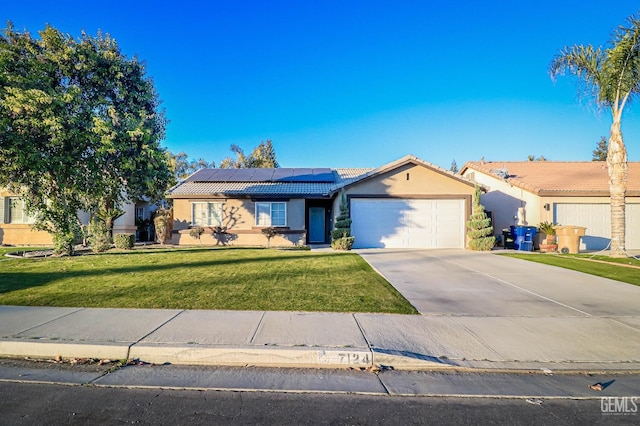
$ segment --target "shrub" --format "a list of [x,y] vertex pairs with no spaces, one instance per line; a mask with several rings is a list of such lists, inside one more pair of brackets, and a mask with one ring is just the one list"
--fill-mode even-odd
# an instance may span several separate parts
[[555,227],[558,225],[547,221],[544,222],[541,222],[538,226],[539,229],[548,236],[551,236],[556,235],[556,231]]
[[349,237],[344,237],[336,239],[331,242],[331,248],[335,250],[351,250],[352,247],[355,239],[356,238],[351,236]]
[[343,192],[341,196],[340,211],[335,223],[334,228],[331,232],[332,239],[331,246],[334,250],[351,250],[355,239],[356,238],[351,236],[351,222],[348,205],[345,193]]
[[104,221],[95,216],[91,220],[88,232],[88,239],[91,249],[95,253],[103,252],[111,248],[112,241],[111,240],[111,233]]
[[116,234],[114,237],[114,243],[116,248],[128,250],[133,249],[135,242],[135,234]]
[[158,241],[162,245],[164,245],[166,240],[168,239],[171,234],[172,230],[172,213],[171,209],[166,209],[162,208],[155,211],[154,224]]
[[204,232],[205,231],[203,227],[198,227],[200,226],[192,228],[191,228],[189,232],[190,237],[197,240],[201,243],[201,236]]
[[490,251],[495,245],[496,239],[493,235],[493,228],[491,225],[491,220],[485,213],[484,208],[480,202],[480,188],[476,185],[473,200],[473,212],[467,224],[469,241],[469,249],[477,251]]
[[62,256],[69,256],[73,254],[73,249],[75,238],[75,234],[72,230],[67,232],[58,232],[53,234],[54,254]]
[[261,230],[262,234],[267,238],[267,246],[269,249],[270,245],[270,240],[277,235],[278,235],[278,232],[276,228],[272,227],[266,227]]

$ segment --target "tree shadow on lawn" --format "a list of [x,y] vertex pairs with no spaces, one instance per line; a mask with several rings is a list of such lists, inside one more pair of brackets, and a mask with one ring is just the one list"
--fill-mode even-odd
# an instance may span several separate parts
[[[265,263],[283,260],[288,261],[293,260],[314,259],[317,257],[306,255],[296,255],[218,259],[194,262],[149,264],[149,265],[122,266],[106,265],[96,269],[83,270],[36,272],[0,272],[0,294],[21,290],[33,287],[43,286],[60,279],[67,278],[79,279],[107,274],[126,274],[164,271],[169,275],[173,269],[189,267],[197,268],[206,267],[220,267],[256,263]],[[343,253],[328,253],[320,255],[324,258],[344,257]],[[141,254],[143,253],[131,253],[120,254]]]

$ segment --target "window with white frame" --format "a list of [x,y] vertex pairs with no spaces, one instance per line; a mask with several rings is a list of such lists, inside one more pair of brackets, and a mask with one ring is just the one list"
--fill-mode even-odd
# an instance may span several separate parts
[[192,202],[192,220],[190,224],[200,226],[222,226],[223,216],[223,203],[219,202]]
[[256,202],[255,207],[256,226],[286,226],[286,202]]
[[2,215],[0,223],[15,224],[32,224],[35,222],[35,218],[29,215],[26,210],[24,201],[17,197],[5,197],[0,199],[2,203]]

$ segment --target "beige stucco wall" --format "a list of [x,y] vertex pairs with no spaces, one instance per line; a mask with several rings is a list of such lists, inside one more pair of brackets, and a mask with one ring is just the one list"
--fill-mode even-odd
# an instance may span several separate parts
[[543,208],[543,204],[537,195],[514,186],[503,180],[495,178],[473,170],[467,169],[463,175],[472,178],[477,182],[487,187],[487,192],[481,195],[481,202],[487,211],[491,212],[493,220],[494,234],[500,236],[502,235],[502,229],[508,228],[512,225],[518,224],[516,219],[519,207],[524,208],[525,214],[525,225],[536,226],[542,221],[546,220],[542,214]]
[[53,246],[52,238],[50,234],[44,231],[34,231],[31,226],[27,224],[0,224],[0,244],[15,246]]
[[[373,198],[378,197],[382,198],[387,197],[427,199],[439,198],[444,199],[464,199],[467,217],[471,212],[471,198],[475,190],[474,186],[460,181],[449,175],[420,165],[408,164],[365,181],[348,187],[344,191],[347,197],[368,197]],[[338,193],[334,201],[332,211],[332,226],[340,212],[341,197]]]
[[[208,245],[222,245],[263,246],[267,244],[266,238],[261,232],[262,227],[255,226],[255,207],[256,201],[249,199],[239,199],[199,198],[174,199],[173,211],[174,223],[173,243],[183,245],[199,244]],[[227,228],[228,235],[224,242],[214,236],[212,228],[205,228],[205,232],[199,241],[189,236],[189,229],[191,224],[192,202],[223,202],[223,227]],[[287,226],[279,229],[282,234],[275,237],[271,240],[271,246],[287,246],[305,244],[306,240],[305,213],[305,199],[300,199],[281,200],[286,203],[287,215]],[[267,200],[273,202],[278,200]]]
[[420,165],[413,165],[409,164],[391,171],[356,184],[347,188],[346,194],[373,195],[410,196],[414,195],[425,196],[445,196],[465,194],[470,196],[474,191],[474,187],[459,181],[447,174],[436,171]]
[[[16,246],[52,246],[52,238],[49,233],[42,231],[36,231],[32,229],[31,225],[27,224],[8,224],[0,223],[0,244]],[[16,195],[4,188],[0,188],[0,197],[13,197]],[[2,198],[2,202],[4,202],[4,198]]]
[[[450,176],[423,166],[409,164],[351,186],[344,191],[347,196],[371,196],[407,198],[463,198],[471,196],[474,192],[474,187],[459,181]],[[339,215],[340,196],[336,196],[333,206],[333,220]],[[467,205],[468,212],[471,205]]]
[[[44,231],[39,231],[33,230],[31,225],[27,224],[6,224],[0,223],[0,244],[20,246],[52,246],[53,242],[50,234]],[[116,220],[114,224],[114,234],[119,233],[135,233],[136,229],[135,224],[135,204],[128,204],[123,207],[125,214]],[[88,224],[90,219],[90,213],[81,210],[78,214],[79,221],[84,225]],[[3,188],[0,191],[0,197],[14,197],[15,194]]]
[[[494,231],[496,235],[501,235],[502,229],[516,224],[514,217],[517,213],[518,207],[524,207],[526,214],[526,224],[530,226],[538,226],[541,221],[554,222],[554,204],[560,203],[565,204],[610,204],[609,196],[599,196],[579,197],[567,196],[563,197],[555,196],[540,196],[510,184],[506,181],[471,169],[466,169],[464,175],[487,187],[489,191],[481,196],[481,201],[487,211],[492,211],[494,222]],[[640,204],[640,197],[626,197],[626,204]],[[544,208],[545,204],[549,205],[548,210]]]

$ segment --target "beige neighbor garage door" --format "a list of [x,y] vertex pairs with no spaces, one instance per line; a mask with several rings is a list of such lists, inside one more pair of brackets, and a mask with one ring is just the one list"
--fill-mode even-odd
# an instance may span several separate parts
[[465,216],[465,204],[463,200],[395,199],[361,199],[351,198],[352,233],[355,237],[354,247],[359,248],[464,248]]
[[[599,250],[607,248],[610,242],[611,231],[610,208],[610,204],[566,204],[555,204],[554,211],[554,222],[563,225],[574,225],[586,227],[586,235],[582,239],[580,248],[583,250]],[[640,249],[640,204],[626,204],[626,249]]]

